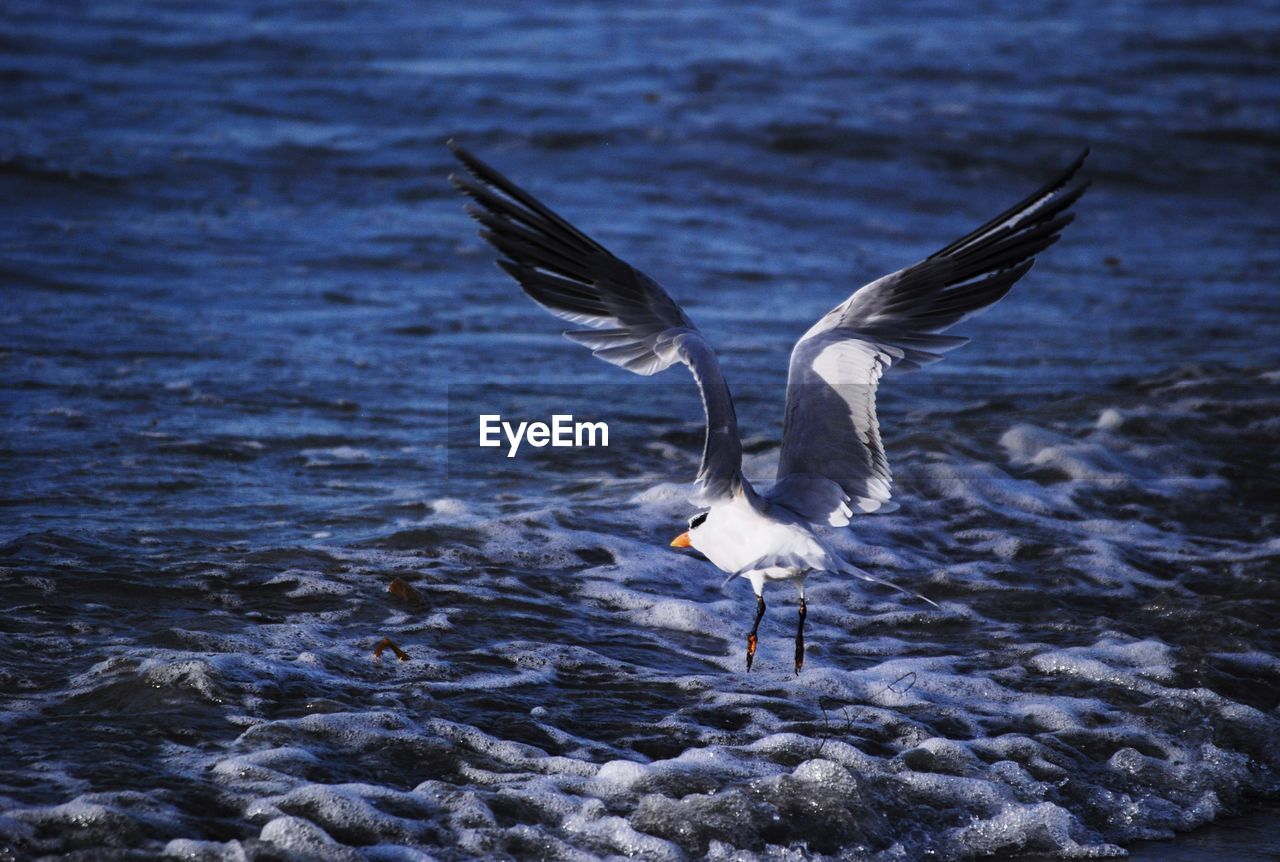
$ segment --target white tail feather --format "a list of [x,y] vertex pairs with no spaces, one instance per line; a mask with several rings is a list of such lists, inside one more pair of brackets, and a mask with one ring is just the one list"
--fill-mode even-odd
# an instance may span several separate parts
[[886,586],[903,594],[919,599],[936,608],[941,609],[937,603],[921,594],[902,587],[888,580],[873,576],[847,562],[842,561],[843,571],[866,581],[880,585]]

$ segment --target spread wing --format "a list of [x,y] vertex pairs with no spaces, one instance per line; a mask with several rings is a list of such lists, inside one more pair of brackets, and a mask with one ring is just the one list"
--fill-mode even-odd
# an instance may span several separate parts
[[450,182],[476,202],[467,212],[484,226],[480,235],[500,252],[499,266],[515,278],[527,295],[553,315],[588,328],[565,332],[566,337],[591,349],[594,355],[637,374],[652,375],[678,362],[688,366],[700,391],[708,425],[697,481],[703,501],[734,494],[743,488],[741,469],[742,452],[732,400],[714,351],[696,327],[659,284],[615,256],[509,180],[452,141],[449,146],[470,176],[451,175]]
[[791,354],[778,480],[767,497],[815,523],[844,526],[853,512],[889,511],[892,476],[881,441],[875,406],[876,388],[884,370],[892,366],[913,369],[941,358],[943,353],[967,342],[966,338],[939,334],[954,324],[1000,300],[1032,266],[1034,256],[1054,243],[1074,216],[1066,211],[1084,193],[1088,183],[1068,187],[1089,153],[1087,148],[1068,168],[1029,197],[920,262],[865,285],[822,318],[797,342]]

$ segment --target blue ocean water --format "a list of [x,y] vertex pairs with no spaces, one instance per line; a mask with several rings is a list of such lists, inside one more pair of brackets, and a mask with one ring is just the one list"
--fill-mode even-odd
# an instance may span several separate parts
[[[14,3],[0,13],[0,858],[230,859],[709,858],[961,859],[988,853],[1105,856],[1273,802],[1280,787],[1277,508],[1280,20],[1265,4],[816,4],[744,7],[713,1],[611,8],[563,1],[519,8],[403,3]],[[791,674],[792,596],[772,593],[755,671],[741,667],[753,603],[746,586],[665,547],[693,510],[684,500],[702,442],[698,397],[678,368],[645,382],[591,359],[499,271],[447,180],[455,137],[667,287],[719,349],[739,406],[751,478],[772,477],[790,344],[860,284],[925,256],[1032,190],[1088,144],[1091,187],[1076,221],[1004,303],[958,329],[973,342],[926,371],[885,378],[879,405],[900,511],[857,521],[839,542],[858,565],[938,601],[940,612],[876,587],[811,580],[807,668]],[[558,407],[613,423],[608,449],[534,451],[507,464],[466,442],[480,410],[540,419]],[[388,637],[409,657],[372,653]]]

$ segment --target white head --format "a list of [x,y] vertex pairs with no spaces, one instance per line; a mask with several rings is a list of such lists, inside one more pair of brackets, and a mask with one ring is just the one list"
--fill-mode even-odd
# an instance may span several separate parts
[[711,511],[707,510],[696,514],[688,521],[688,530],[678,536],[670,543],[670,547],[683,548],[692,547],[697,550],[702,550],[700,543],[701,536],[698,531],[706,521]]

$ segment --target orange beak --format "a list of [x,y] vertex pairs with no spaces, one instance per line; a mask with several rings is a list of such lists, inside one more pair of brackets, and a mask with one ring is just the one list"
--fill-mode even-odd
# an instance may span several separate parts
[[691,547],[691,543],[688,530],[671,541],[670,547],[679,548],[686,548]]

